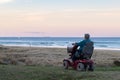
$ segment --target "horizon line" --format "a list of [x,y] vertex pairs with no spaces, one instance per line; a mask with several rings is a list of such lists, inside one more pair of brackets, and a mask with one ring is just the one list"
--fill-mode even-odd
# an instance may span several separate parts
[[[74,38],[79,38],[77,37],[83,38],[85,36],[70,36],[72,37],[69,36],[0,36],[0,38],[5,37],[13,37],[17,38],[18,37],[18,38],[23,37],[41,37],[45,38],[43,37],[48,38],[54,38],[55,37],[62,38],[66,37],[69,38],[73,37]],[[94,37],[90,37],[93,38],[120,38],[120,36],[92,36]]]

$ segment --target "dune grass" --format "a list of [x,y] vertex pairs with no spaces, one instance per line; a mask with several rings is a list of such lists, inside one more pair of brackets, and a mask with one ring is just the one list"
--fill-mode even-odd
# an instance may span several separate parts
[[61,67],[53,66],[26,66],[10,65],[0,65],[0,80],[120,80],[119,73],[120,75],[120,67],[97,67],[94,72],[79,72],[75,70],[71,69],[67,70],[65,70]]

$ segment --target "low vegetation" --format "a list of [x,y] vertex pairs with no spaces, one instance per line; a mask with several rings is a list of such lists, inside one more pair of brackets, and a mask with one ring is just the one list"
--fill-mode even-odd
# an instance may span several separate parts
[[64,70],[62,67],[58,66],[27,66],[11,65],[0,65],[0,80],[120,80],[120,75],[119,77],[120,71],[120,67],[96,67],[95,71],[93,72],[79,72],[75,70],[72,69],[72,68],[68,70]]
[[62,62],[64,58],[69,57],[66,51],[66,49],[58,48],[39,48],[15,47],[1,47],[0,50],[0,80],[120,80],[120,51],[108,50],[95,50],[93,55],[92,58],[94,61],[96,66],[94,72],[79,72],[73,69],[72,68],[68,70],[64,70],[62,66],[61,66],[63,62]]

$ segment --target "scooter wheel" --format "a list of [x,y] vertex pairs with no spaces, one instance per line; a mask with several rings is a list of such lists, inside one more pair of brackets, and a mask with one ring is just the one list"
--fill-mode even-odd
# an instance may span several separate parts
[[82,63],[78,63],[77,66],[76,70],[77,69],[79,71],[84,71],[84,64]]
[[63,61],[63,65],[64,69],[68,69],[69,65],[68,61]]
[[94,67],[95,69],[94,64],[90,64],[88,67],[88,71],[94,71]]

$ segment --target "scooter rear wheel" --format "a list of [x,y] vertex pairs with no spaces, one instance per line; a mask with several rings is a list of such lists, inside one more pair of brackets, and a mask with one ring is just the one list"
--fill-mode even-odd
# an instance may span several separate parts
[[78,63],[77,66],[76,70],[77,69],[79,71],[84,71],[84,64],[82,63]]
[[90,64],[89,66],[88,64],[88,71],[94,71],[94,67],[95,69],[94,64]]

